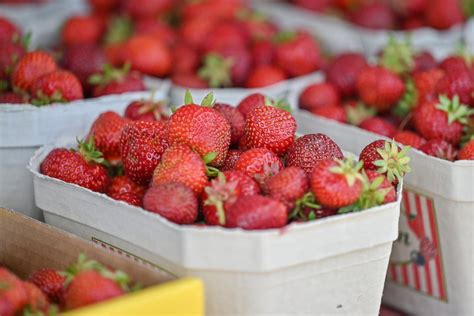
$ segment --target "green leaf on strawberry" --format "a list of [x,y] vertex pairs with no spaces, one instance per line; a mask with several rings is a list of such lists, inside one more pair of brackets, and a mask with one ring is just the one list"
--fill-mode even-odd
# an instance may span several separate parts
[[225,58],[218,54],[214,53],[208,53],[204,58],[203,66],[198,70],[198,76],[203,79],[207,81],[210,87],[215,88],[224,87],[228,87],[232,86],[231,69],[234,63],[233,59],[229,58]]
[[400,150],[394,140],[390,142],[386,141],[383,149],[378,147],[377,152],[382,159],[374,161],[373,164],[378,167],[377,172],[381,174],[386,174],[389,181],[393,182],[396,180],[400,181],[406,173],[410,172],[411,168],[409,165],[410,157],[406,156],[407,152],[412,148],[409,146],[404,146],[402,150]]
[[468,106],[460,103],[459,96],[455,95],[452,99],[450,99],[442,94],[439,98],[439,102],[436,108],[446,112],[448,116],[448,125],[456,121],[460,122],[462,124],[467,125],[469,116],[474,114],[474,110],[469,108]]
[[387,69],[388,69],[399,75],[409,73],[413,68],[415,64],[414,62],[412,49],[411,44],[408,38],[403,41],[399,41],[392,35],[390,34],[388,42],[383,51],[380,61],[380,65]]

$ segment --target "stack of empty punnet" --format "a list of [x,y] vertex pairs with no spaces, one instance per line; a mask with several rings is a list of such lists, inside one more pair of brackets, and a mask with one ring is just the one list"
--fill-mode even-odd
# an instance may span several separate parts
[[0,18],[5,31],[0,39],[2,60],[0,67],[0,80],[2,87],[0,94],[0,183],[2,189],[0,193],[0,206],[15,209],[37,218],[41,218],[41,213],[34,205],[32,179],[26,168],[30,156],[41,146],[62,137],[72,137],[80,131],[84,132],[99,113],[110,110],[122,113],[127,105],[134,101],[151,98],[147,89],[155,91],[155,99],[163,99],[167,96],[169,85],[166,81],[145,77],[125,67],[119,69],[108,66],[103,53],[93,47],[77,46],[65,49],[61,64],[54,59],[53,54],[42,50],[27,51],[25,40],[20,30],[8,20]]
[[[129,121],[118,116],[105,113],[99,116],[77,151],[68,150],[74,145],[73,139],[42,147],[31,159],[29,167],[34,177],[36,205],[42,209],[47,223],[135,256],[180,276],[195,276],[204,280],[206,291],[206,311],[212,315],[232,314],[249,315],[269,313],[299,314],[314,313],[355,313],[376,315],[379,311],[392,243],[397,238],[403,174],[408,170],[408,159],[395,143],[383,141],[367,145],[358,162],[352,154],[343,152],[335,142],[324,134],[311,134],[295,137],[296,121],[287,110],[287,105],[259,94],[253,94],[243,99],[237,106],[212,102],[212,95],[207,95],[199,106],[187,92],[184,104],[169,117],[157,122]],[[396,164],[389,163],[394,156],[398,159]]]
[[[469,314],[473,309],[474,296],[473,287],[473,253],[472,235],[474,219],[474,197],[472,189],[474,184],[473,95],[474,87],[473,68],[469,54],[452,55],[439,62],[426,63],[426,53],[411,55],[406,44],[392,42],[389,49],[384,50],[378,67],[364,65],[363,57],[350,54],[340,55],[329,65],[325,80],[308,82],[295,90],[289,101],[307,110],[295,114],[301,132],[324,132],[340,144],[344,149],[357,152],[368,142],[384,137],[413,147],[410,154],[413,172],[406,176],[404,185],[399,237],[394,244],[384,296],[385,302],[409,313],[424,315],[443,314]],[[347,66],[350,59],[358,61],[359,69]],[[390,51],[406,52],[389,59]],[[398,89],[401,93],[389,101]]]

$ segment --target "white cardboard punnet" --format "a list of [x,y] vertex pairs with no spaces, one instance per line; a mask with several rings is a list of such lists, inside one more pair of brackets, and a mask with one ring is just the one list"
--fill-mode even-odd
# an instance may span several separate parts
[[[418,150],[411,150],[409,154],[413,171],[405,176],[402,209],[400,220],[400,237],[394,244],[383,299],[385,303],[411,314],[422,315],[473,315],[474,305],[474,161],[461,161],[451,162],[431,157]],[[383,137],[356,127],[319,117],[305,111],[297,111],[293,113],[297,121],[300,133],[323,133],[329,136],[346,150],[358,153],[369,143]],[[294,88],[289,97],[289,102],[296,106],[299,94],[311,81]]]
[[[36,205],[43,210],[46,222],[87,239],[93,239],[118,248],[159,266],[179,276],[192,275],[203,279],[206,287],[207,311],[209,315],[310,314],[353,314],[374,315],[378,314],[392,241],[397,238],[400,198],[395,202],[357,213],[336,216],[309,223],[292,224],[284,228],[261,231],[248,231],[215,227],[181,226],[172,223],[159,216],[72,184],[44,176],[38,172],[39,164],[54,146],[45,146],[37,151],[30,161],[29,167],[34,177]],[[59,143],[55,146],[64,146],[68,143]]]

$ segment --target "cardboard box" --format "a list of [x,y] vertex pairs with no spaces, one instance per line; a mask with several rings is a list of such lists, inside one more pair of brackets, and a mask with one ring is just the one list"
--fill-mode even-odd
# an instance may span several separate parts
[[[394,244],[388,276],[383,298],[384,302],[410,314],[423,315],[471,315],[474,309],[474,193],[474,161],[461,161],[451,162],[429,156],[418,150],[411,150],[409,154],[413,171],[406,175],[403,195],[402,210],[400,218],[400,236]],[[300,133],[325,133],[346,150],[358,153],[369,143],[383,137],[356,127],[319,117],[305,111],[297,111],[293,113],[297,121]],[[289,102],[297,104],[298,96],[306,84],[292,92]]]
[[[113,95],[75,101],[65,104],[54,104],[42,107],[27,105],[0,104],[0,207],[4,207],[17,210],[36,219],[42,219],[42,214],[34,205],[32,178],[26,167],[30,158],[37,149],[42,145],[50,143],[62,138],[72,139],[79,135],[86,135],[91,124],[100,113],[110,110],[123,114],[125,108],[132,101],[150,97],[150,92],[133,92],[117,95]],[[169,82],[147,79],[147,86],[151,89],[155,89],[155,99],[166,99],[169,88]]]
[[38,172],[39,164],[54,146],[45,146],[36,152],[29,165],[34,177],[36,203],[44,212],[46,222],[90,240],[95,240],[133,254],[180,276],[196,276],[204,281],[206,288],[206,309],[210,315],[302,314],[354,314],[377,315],[393,240],[397,239],[400,198],[395,202],[357,213],[335,216],[308,223],[294,223],[284,228],[259,231],[249,231],[216,227],[182,226],[172,223],[157,215],[72,184],[44,176]]
[[76,261],[80,252],[86,254],[87,258],[96,260],[106,265],[126,272],[132,279],[145,287],[143,290],[88,307],[73,311],[67,314],[74,315],[140,315],[165,314],[172,311],[177,315],[204,315],[203,308],[203,291],[202,284],[199,280],[190,278],[180,280],[168,273],[160,270],[149,264],[124,253],[119,254],[101,246],[81,239],[75,236],[34,220],[16,212],[0,208],[0,265],[6,266],[24,280],[37,269],[45,267],[62,270]]

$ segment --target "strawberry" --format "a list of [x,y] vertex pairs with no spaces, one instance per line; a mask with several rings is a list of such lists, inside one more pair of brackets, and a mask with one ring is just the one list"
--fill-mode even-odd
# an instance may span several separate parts
[[36,271],[29,277],[29,281],[37,286],[48,298],[52,302],[58,303],[62,301],[64,292],[65,277],[61,275],[58,271],[51,269],[47,268],[43,268]]
[[245,84],[245,87],[250,88],[258,88],[267,86],[272,85],[287,79],[285,73],[280,69],[276,67],[269,65],[262,65],[257,67],[250,73],[248,78]]
[[417,149],[422,145],[426,143],[425,139],[419,135],[413,132],[409,131],[398,131],[393,137],[395,141],[404,145],[410,146]]
[[394,36],[390,36],[387,43],[381,52],[381,55],[379,61],[379,65],[384,68],[400,76],[402,75],[411,73],[414,67],[413,49],[411,43],[408,39],[402,40],[397,40]]
[[415,73],[422,71],[425,71],[433,69],[437,67],[437,62],[433,55],[429,52],[427,51],[423,51],[418,53],[413,56],[413,63],[414,63],[412,72]]
[[168,182],[179,182],[191,188],[195,195],[199,195],[202,191],[207,183],[206,168],[205,162],[201,158],[201,157],[187,146],[183,144],[175,144],[165,151],[160,162],[154,171],[153,175],[152,184],[155,185]]
[[92,125],[87,138],[93,137],[95,142],[96,147],[103,155],[106,160],[113,165],[117,165],[121,163],[120,140],[122,130],[129,121],[116,113],[111,111],[107,111],[99,115]]
[[373,133],[391,138],[395,135],[396,131],[396,127],[393,124],[386,120],[380,117],[370,117],[361,122],[359,126],[361,128],[369,131]]
[[22,104],[27,102],[27,99],[23,96],[17,93],[11,92],[5,92],[7,93],[0,94],[0,104],[4,103],[17,104]]
[[361,194],[355,206],[356,210],[361,210],[370,208],[378,206],[384,204],[396,201],[396,193],[395,188],[392,183],[390,183],[384,175],[380,174],[374,170],[365,170],[363,173],[363,189]]
[[256,67],[264,65],[270,65],[273,63],[274,55],[274,47],[272,43],[269,41],[263,40],[254,43],[251,49],[252,60],[253,62],[253,67]]
[[57,70],[41,76],[34,81],[30,88],[30,91],[33,98],[32,103],[36,105],[43,105],[53,103],[62,103],[76,100],[83,99],[83,91],[81,83],[73,73],[62,70]]
[[464,21],[464,17],[460,6],[460,2],[456,1],[437,0],[433,0],[426,9],[425,14],[425,18],[427,25],[437,29],[447,29],[451,27]]
[[296,122],[293,116],[288,111],[272,106],[262,106],[256,108],[249,113],[245,121],[245,126],[243,138],[246,148],[266,148],[272,151],[278,155],[284,155],[294,140],[296,129]]
[[333,216],[338,214],[338,209],[320,208],[314,208],[304,207],[302,211],[303,215],[304,215],[302,219],[305,221],[309,221],[315,219],[320,219],[326,217]]
[[396,183],[407,173],[411,171],[409,164],[410,158],[405,155],[410,150],[410,146],[405,146],[401,151],[395,142],[390,142],[383,140],[377,140],[364,147],[360,154],[359,158],[363,163],[363,168],[366,170],[375,170],[380,174],[385,175],[391,183]]
[[309,175],[317,164],[322,160],[335,158],[339,159],[343,159],[343,153],[337,144],[329,137],[323,134],[308,134],[301,137],[297,138],[288,150],[286,157],[286,163],[287,167],[294,166],[301,168]]
[[88,2],[93,12],[98,13],[109,13],[117,9],[118,3],[119,5],[119,0],[88,0]]
[[33,51],[24,55],[18,62],[16,66],[13,71],[11,79],[12,85],[18,89],[25,91],[28,91],[34,82],[40,77],[51,72],[55,71],[57,68],[56,62],[50,54],[43,51]]
[[213,108],[213,94],[211,93],[206,96],[200,105],[194,104],[191,95],[187,90],[185,98],[185,105],[179,108],[170,118],[168,125],[169,138],[170,144],[183,144],[187,145],[203,157],[211,153],[215,153],[215,159],[209,163],[213,166],[218,166],[222,165],[229,147],[231,139],[231,127],[226,118]]
[[237,106],[237,108],[244,117],[245,118],[247,117],[248,113],[250,113],[255,108],[260,106],[264,106],[266,103],[266,98],[263,94],[257,93],[253,93],[241,100]]
[[355,95],[356,90],[356,85],[357,79],[360,73],[367,65],[366,59],[361,54],[355,53],[344,53],[339,55],[333,60],[329,64],[326,70],[327,81],[336,87],[341,94],[346,97]]
[[219,54],[214,53],[210,53],[204,56],[203,66],[198,70],[198,76],[204,80],[208,83],[209,87],[217,88],[224,87],[230,87],[233,85],[231,76],[230,72],[233,65],[233,60],[229,58],[225,58]]
[[330,8],[331,2],[331,0],[292,0],[293,3],[301,7],[311,11],[318,12],[323,12]]
[[286,207],[280,202],[270,198],[259,195],[254,195],[252,196],[241,196],[226,210],[225,226],[231,228],[238,227],[247,230],[252,230],[278,228],[287,224],[287,214]]
[[418,149],[425,153],[425,154],[449,161],[454,161],[456,158],[457,152],[453,146],[448,142],[442,139],[430,139],[425,144],[421,145]]
[[339,94],[334,85],[327,83],[317,83],[307,86],[299,96],[299,107],[310,111],[317,108],[321,108],[329,106],[336,106],[340,104],[340,98]]
[[256,180],[261,186],[265,184],[266,178],[270,177],[278,173],[283,169],[283,165],[280,159],[276,154],[269,150],[264,148],[256,148],[245,151],[241,154],[235,166],[235,169],[245,172],[248,175]]
[[22,309],[27,302],[28,298],[28,294],[24,286],[24,284],[20,279],[7,269],[0,266],[0,310],[2,316],[13,316]]
[[350,124],[358,126],[361,122],[368,118],[372,117],[376,115],[376,111],[373,107],[368,107],[360,101],[352,100],[347,100],[343,106],[345,110],[347,120]]
[[172,51],[173,55],[173,59],[172,70],[173,74],[188,73],[194,73],[198,69],[200,62],[200,57],[197,51],[187,44],[183,42],[178,42],[174,47]]
[[171,72],[172,62],[172,57],[171,53],[165,44],[159,41],[155,38],[149,35],[135,35],[126,42],[124,49],[124,61],[130,63],[132,69],[152,76],[163,77],[167,75]]
[[341,208],[355,203],[359,198],[362,192],[362,183],[359,171],[362,166],[362,162],[355,165],[351,158],[347,158],[343,160],[335,159],[326,159],[319,162],[314,168],[311,174],[311,188],[314,195],[319,204],[323,207],[332,208]]
[[139,120],[146,121],[167,121],[168,117],[166,109],[166,105],[164,101],[154,101],[152,97],[148,100],[144,100],[134,101],[129,104],[125,110],[124,116],[129,119],[135,121]]
[[236,163],[243,152],[242,150],[230,149],[227,153],[226,158],[223,165],[222,165],[220,169],[223,171],[232,170],[235,168]]
[[27,297],[28,297],[26,305],[26,309],[30,312],[43,312],[47,313],[50,305],[48,299],[44,293],[34,284],[29,282],[23,282],[23,285],[27,293]]
[[417,72],[413,76],[413,82],[416,90],[417,96],[417,102],[422,103],[425,101],[430,101],[434,100],[438,97],[437,94],[437,86],[439,81],[444,77],[445,73],[444,71],[438,68],[435,68],[430,70]]
[[8,81],[3,82],[2,79],[9,80],[10,76],[18,61],[26,54],[26,50],[24,46],[18,43],[9,41],[0,41],[0,45],[2,46],[2,50],[0,50],[0,90],[5,89],[8,84]]
[[351,14],[350,19],[353,23],[366,28],[378,30],[387,29],[392,29],[395,27],[396,19],[395,15],[387,4],[383,2],[374,2],[365,4],[357,10]]
[[377,180],[377,178],[382,177],[382,180],[383,179],[381,183],[378,187],[378,189],[388,189],[386,193],[384,195],[382,202],[378,204],[384,204],[396,201],[396,194],[395,187],[390,183],[386,177],[373,170],[366,170],[365,172],[371,184],[376,184],[381,180]]
[[259,185],[250,177],[241,171],[233,170],[218,174],[218,178],[211,180],[208,186],[205,187],[201,197],[203,203],[202,210],[204,218],[207,224],[212,225],[225,225],[225,210],[239,197],[244,195],[249,196],[257,195],[260,191]]
[[221,103],[216,103],[213,108],[217,111],[227,120],[231,127],[231,144],[238,144],[244,132],[245,120],[243,116],[238,109],[227,104]]
[[122,176],[117,176],[111,179],[109,187],[107,189],[107,195],[119,195],[125,193],[131,193],[142,198],[146,191],[146,186],[138,184],[134,182],[128,177],[124,175],[120,175]]
[[404,17],[409,17],[421,14],[425,11],[429,3],[429,1],[425,0],[404,0],[400,1],[391,1],[390,3],[394,10],[400,15]]
[[346,112],[342,106],[336,105],[334,106],[330,106],[312,109],[311,112],[312,113],[318,116],[324,117],[328,119],[334,120],[342,123],[346,123],[347,121]]
[[136,35],[148,35],[154,38],[158,41],[164,44],[168,47],[174,46],[177,40],[177,36],[175,30],[170,26],[160,21],[153,18],[141,19],[135,22],[134,27],[134,31]]
[[139,184],[147,184],[150,180],[156,167],[160,163],[163,154],[168,147],[168,143],[166,127],[164,123],[157,121],[153,122],[139,121],[134,121],[124,125],[120,138],[120,150],[125,174],[132,180]]
[[111,198],[118,201],[122,201],[128,204],[140,207],[142,206],[142,197],[134,193],[130,192],[126,192],[122,193],[116,193],[108,194]]
[[105,192],[108,184],[108,178],[107,169],[100,163],[103,163],[102,153],[96,151],[93,138],[90,138],[89,143],[78,141],[78,152],[64,148],[58,148],[51,151],[42,162],[40,166],[41,173],[47,176],[61,180],[70,183],[78,185],[96,192]]
[[184,20],[178,29],[178,33],[183,42],[189,45],[193,48],[199,50],[202,48],[203,44],[208,35],[215,26],[217,21],[213,19],[190,19],[188,20]]
[[244,48],[248,45],[249,39],[246,35],[244,31],[239,24],[234,21],[229,20],[225,23],[220,23],[214,27],[211,31],[203,44],[203,48],[204,48],[206,52],[215,52],[220,53],[222,48],[228,47],[235,48]]
[[278,32],[278,28],[270,19],[259,12],[244,9],[238,12],[237,17],[240,21],[240,26],[247,38],[251,38],[254,42],[253,44],[264,42],[270,42],[271,38]]
[[104,65],[102,73],[92,75],[88,80],[90,84],[94,85],[93,92],[93,96],[96,97],[113,94],[119,94],[127,92],[140,91],[147,90],[140,74],[135,72],[129,72],[130,64],[125,64],[123,68],[119,69],[115,69],[108,64]]
[[391,109],[393,105],[399,101],[405,90],[403,82],[397,75],[390,71],[379,66],[371,66],[362,70],[357,79],[357,91],[360,97],[365,104],[382,112]]
[[467,71],[469,70],[469,66],[468,66],[464,56],[449,56],[442,60],[442,61],[439,65],[440,68],[447,72],[456,73],[460,72]]
[[203,79],[196,74],[192,73],[178,73],[173,75],[171,78],[173,84],[183,87],[191,88],[204,89],[209,87],[208,82]]
[[154,18],[161,14],[168,12],[172,8],[174,4],[174,0],[121,0],[121,9],[132,17],[138,20],[148,18]]
[[450,71],[446,72],[445,76],[440,79],[437,84],[436,90],[438,94],[447,96],[451,98],[458,96],[461,103],[474,107],[474,80],[470,73],[466,70],[464,71]]
[[293,166],[284,169],[279,173],[267,179],[265,186],[266,193],[272,198],[281,201],[287,208],[289,214],[293,209],[297,200],[303,197],[309,188],[309,179],[304,170],[298,167]]
[[13,41],[16,37],[20,37],[21,35],[21,30],[11,21],[5,17],[0,17],[0,42],[8,42]]
[[458,96],[455,96],[452,100],[440,95],[439,101],[428,101],[421,104],[415,109],[413,118],[416,130],[425,138],[428,140],[439,138],[443,139],[456,146],[460,141],[464,125],[467,124],[467,117],[473,113],[466,105],[460,104]]
[[459,160],[474,160],[474,140],[471,140],[465,144],[461,149],[459,152],[458,157]]
[[102,21],[98,16],[91,16],[74,16],[69,18],[65,23],[62,29],[61,34],[61,38],[62,42],[65,46],[69,46],[79,44],[96,44],[100,41],[101,37],[104,32],[105,26]]

